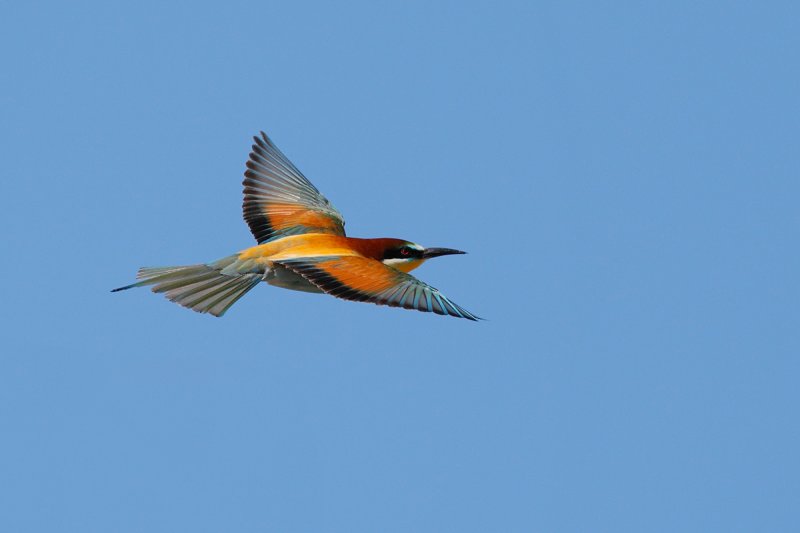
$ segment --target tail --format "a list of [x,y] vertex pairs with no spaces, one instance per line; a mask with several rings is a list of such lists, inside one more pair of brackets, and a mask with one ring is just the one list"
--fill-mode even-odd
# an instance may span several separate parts
[[234,303],[262,280],[263,274],[251,272],[239,274],[233,269],[227,269],[225,274],[220,271],[238,261],[235,255],[210,264],[204,264],[185,266],[152,268],[146,267],[140,268],[137,274],[138,282],[111,290],[115,292],[137,287],[152,285],[152,291],[156,293],[164,293],[169,300],[201,313],[209,313],[218,317],[223,315]]

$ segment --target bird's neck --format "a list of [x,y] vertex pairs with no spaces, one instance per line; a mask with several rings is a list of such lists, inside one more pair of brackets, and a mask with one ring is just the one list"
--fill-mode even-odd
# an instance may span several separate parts
[[370,239],[347,237],[348,244],[355,250],[362,255],[379,261],[383,260],[384,251],[391,246],[392,242],[397,239],[381,238]]

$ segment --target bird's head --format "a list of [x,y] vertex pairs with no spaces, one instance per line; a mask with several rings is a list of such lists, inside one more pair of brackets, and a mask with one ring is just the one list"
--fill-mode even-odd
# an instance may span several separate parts
[[418,267],[425,261],[432,258],[445,255],[458,254],[466,254],[462,251],[448,248],[427,248],[415,243],[398,239],[381,239],[385,243],[383,248],[381,260],[384,264],[405,272],[409,272]]

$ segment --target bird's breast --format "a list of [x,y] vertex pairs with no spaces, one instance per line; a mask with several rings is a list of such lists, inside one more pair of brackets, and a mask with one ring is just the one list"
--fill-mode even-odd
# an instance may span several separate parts
[[289,269],[279,264],[273,264],[272,268],[268,271],[264,278],[265,282],[273,286],[291,290],[315,293],[322,293],[323,291],[300,275]]

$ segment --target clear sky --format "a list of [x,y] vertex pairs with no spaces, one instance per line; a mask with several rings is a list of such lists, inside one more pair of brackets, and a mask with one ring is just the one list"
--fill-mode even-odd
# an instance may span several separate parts
[[[0,528],[5,532],[274,532],[796,531],[800,520],[799,176],[800,12],[797,2],[551,2],[344,3],[240,2],[15,2],[0,15],[3,289],[0,355]],[[414,273],[487,321],[478,323],[259,286],[220,319],[193,313],[143,289],[111,295],[109,289],[131,282],[138,267],[211,261],[254,244],[241,215],[241,180],[252,135],[263,129],[346,217],[350,236],[404,238],[426,245],[465,249],[470,254],[433,260]]]

